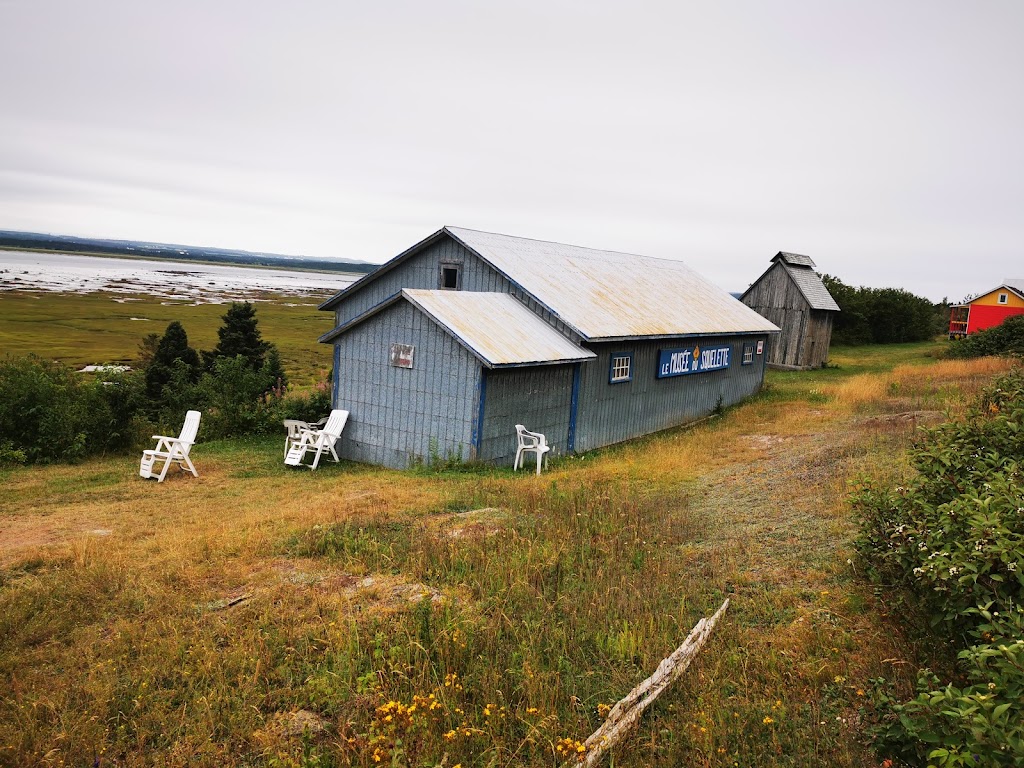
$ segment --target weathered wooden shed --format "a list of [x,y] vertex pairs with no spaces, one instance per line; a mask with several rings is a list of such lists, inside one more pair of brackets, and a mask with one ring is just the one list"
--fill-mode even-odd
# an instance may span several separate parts
[[749,307],[781,329],[781,333],[769,342],[768,364],[776,367],[803,369],[821,367],[827,362],[834,315],[840,309],[815,270],[815,264],[810,257],[798,254],[780,252],[773,257],[770,268],[743,293],[740,300]]
[[515,423],[545,434],[554,454],[586,451],[697,419],[758,391],[763,381],[765,344],[778,328],[680,263],[446,226],[326,301],[320,308],[335,312],[336,327],[319,340],[334,345],[334,403],[351,414],[339,451],[351,459],[401,468],[441,457],[511,464],[516,447]]

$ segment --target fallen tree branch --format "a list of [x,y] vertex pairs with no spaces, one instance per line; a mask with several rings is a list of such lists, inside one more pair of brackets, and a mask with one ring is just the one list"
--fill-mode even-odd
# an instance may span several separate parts
[[644,710],[652,704],[667,687],[680,677],[707,639],[715,625],[726,610],[730,602],[727,598],[718,610],[710,617],[703,618],[698,622],[682,644],[668,657],[663,660],[652,675],[638,685],[612,708],[603,724],[584,742],[587,752],[581,764],[586,768],[594,768],[607,751],[620,741],[626,733],[639,719]]

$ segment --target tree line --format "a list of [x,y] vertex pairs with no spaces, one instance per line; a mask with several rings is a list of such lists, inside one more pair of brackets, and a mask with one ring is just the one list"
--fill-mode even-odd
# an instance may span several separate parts
[[947,300],[936,303],[903,289],[858,287],[846,285],[840,278],[825,274],[821,279],[840,308],[833,321],[832,343],[839,345],[884,344],[923,341],[946,332],[948,328],[950,307]]

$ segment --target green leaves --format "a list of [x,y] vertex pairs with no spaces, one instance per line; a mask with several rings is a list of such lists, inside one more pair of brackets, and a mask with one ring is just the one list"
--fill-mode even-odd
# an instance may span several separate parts
[[1024,449],[1019,426],[1024,417],[1024,373],[1019,369],[995,382],[963,422],[943,424],[927,432],[910,457],[918,474],[908,487],[893,489],[864,486],[851,499],[861,518],[861,531],[855,546],[874,580],[900,587],[905,600],[923,609],[939,639],[951,634],[963,645],[958,658],[968,686],[961,688],[941,682],[925,669],[919,676],[917,697],[901,704],[888,697],[875,697],[883,721],[876,729],[881,749],[918,765],[1010,766],[1024,763],[1024,582]]

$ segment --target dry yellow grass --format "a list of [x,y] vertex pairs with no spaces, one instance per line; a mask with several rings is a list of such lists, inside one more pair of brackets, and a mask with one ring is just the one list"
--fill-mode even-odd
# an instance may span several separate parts
[[[653,710],[639,733],[616,755],[616,765],[865,765],[870,758],[856,716],[868,677],[901,674],[893,659],[913,665],[914,646],[892,630],[846,562],[854,523],[844,502],[849,483],[862,476],[889,477],[906,471],[899,455],[913,437],[914,423],[884,418],[927,394],[938,408],[954,403],[1002,365],[985,361],[973,364],[939,362],[838,378],[834,370],[773,378],[766,394],[704,423],[558,462],[542,477],[499,470],[405,473],[348,465],[293,472],[282,467],[277,439],[198,444],[192,453],[202,477],[173,476],[162,485],[137,479],[135,457],[110,457],[73,466],[5,470],[0,480],[0,690],[0,765],[71,765],[99,758],[102,765],[374,765],[373,752],[396,764],[501,765],[552,765],[559,738],[583,738],[593,729],[598,703],[610,703],[649,672],[723,594],[733,597],[729,617],[681,687]],[[445,717],[398,733],[374,707],[434,693]],[[313,711],[327,723],[324,734],[304,739],[280,725],[297,710]]]

